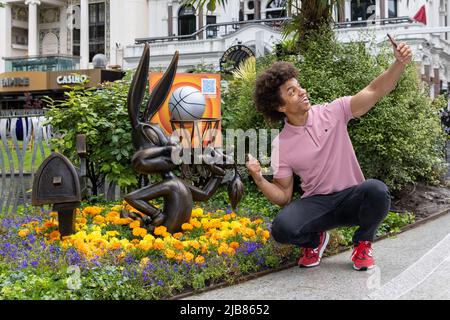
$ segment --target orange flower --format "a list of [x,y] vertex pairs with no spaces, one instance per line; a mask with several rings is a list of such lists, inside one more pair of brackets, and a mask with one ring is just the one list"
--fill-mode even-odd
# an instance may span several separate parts
[[120,213],[115,211],[113,211],[109,212],[105,217],[105,220],[109,222],[114,222],[119,219],[120,219]]
[[60,235],[59,231],[55,231],[51,232],[49,236],[51,240],[58,240],[60,239]]
[[147,230],[143,228],[137,227],[133,229],[133,234],[134,236],[138,236],[145,237],[147,234]]
[[139,227],[140,227],[140,221],[138,220],[136,220],[132,222],[129,224],[129,227],[133,229]]
[[193,228],[193,226],[189,223],[185,223],[181,225],[182,230],[188,231],[186,230],[192,230]]
[[153,245],[154,248],[158,250],[160,250],[164,248],[164,243],[162,239],[158,238],[159,239],[156,239]]
[[44,224],[44,228],[48,229],[53,227],[57,225],[56,224],[53,220],[47,220]]
[[232,249],[236,249],[241,245],[237,242],[231,242],[229,245],[229,247],[234,248]]
[[89,214],[90,215],[95,216],[101,213],[102,209],[103,208],[95,206],[91,206],[83,209],[83,213],[85,214]]
[[105,220],[103,216],[99,215],[98,215],[94,217],[93,221],[94,223],[99,225],[103,223],[104,223]]
[[156,227],[154,230],[154,234],[157,235],[162,235],[167,232],[167,228],[164,226],[158,226],[160,227]]
[[178,240],[174,240],[172,244],[174,247],[175,248],[179,250],[183,250],[184,248],[184,246],[182,242]]
[[181,238],[183,234],[180,232],[173,234],[173,238],[178,239],[180,239]]

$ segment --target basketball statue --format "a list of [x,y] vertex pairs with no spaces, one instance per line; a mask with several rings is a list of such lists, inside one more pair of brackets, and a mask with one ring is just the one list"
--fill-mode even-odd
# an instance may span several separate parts
[[[179,167],[172,160],[171,154],[179,149],[179,145],[168,137],[158,125],[149,122],[158,111],[169,94],[175,76],[179,54],[176,51],[168,68],[150,96],[142,118],[139,119],[140,109],[145,93],[149,64],[149,45],[145,44],[142,56],[131,83],[127,101],[128,112],[132,127],[132,141],[136,150],[131,160],[132,167],[138,172],[145,175],[154,174],[161,174],[162,182],[148,185],[125,196],[125,200],[132,206],[147,216],[142,219],[137,214],[122,212],[123,216],[129,216],[142,220],[144,226],[151,230],[155,227],[162,225],[167,227],[168,232],[173,233],[181,230],[181,225],[189,221],[194,201],[206,201],[214,194],[222,181],[228,168],[234,168],[236,173],[231,183],[231,195],[235,207],[236,199],[240,199],[243,193],[242,184],[237,174],[236,165],[230,158],[219,150],[214,150],[223,161],[219,164],[201,164],[209,173],[209,179],[202,188],[195,186],[176,176],[173,171]],[[187,87],[177,92],[172,102],[172,110],[176,110],[176,116],[188,116],[200,117],[203,112],[204,104],[195,92]],[[161,197],[165,200],[162,209],[153,206],[149,201]],[[184,103],[184,100],[194,104],[194,111]],[[195,100],[186,100],[191,95]]]

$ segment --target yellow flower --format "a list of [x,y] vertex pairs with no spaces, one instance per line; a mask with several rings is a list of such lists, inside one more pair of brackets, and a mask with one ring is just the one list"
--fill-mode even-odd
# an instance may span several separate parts
[[193,228],[193,226],[189,223],[183,223],[181,227],[183,231],[184,230],[192,230]]
[[154,234],[157,235],[162,235],[167,232],[167,228],[164,226],[158,226],[160,227],[156,227],[154,230]]
[[19,236],[22,237],[26,237],[30,232],[30,230],[28,229],[21,229],[18,233]]
[[171,259],[175,257],[175,253],[174,251],[170,249],[166,249],[165,252],[165,256],[169,259]]
[[266,231],[263,231],[262,236],[263,234],[264,239],[266,239],[266,240],[270,238],[270,232],[268,230],[264,230]]
[[151,242],[156,239],[155,238],[153,235],[149,234],[145,235],[147,236],[144,236],[143,240],[145,241],[149,241]]
[[204,264],[205,262],[205,258],[202,256],[197,256],[195,259],[195,263],[198,264]]
[[107,230],[106,235],[110,237],[114,237],[120,234],[119,233],[118,231],[108,231]]
[[145,257],[141,259],[140,263],[140,267],[143,268],[147,265],[150,260],[148,257]]
[[58,213],[54,211],[53,211],[49,213],[50,217],[55,218],[58,216]]
[[118,212],[122,210],[123,206],[121,205],[116,205],[112,207],[111,210],[111,211],[115,211]]
[[202,217],[203,215],[203,209],[201,208],[196,208],[192,210],[191,216],[195,218],[196,217]]
[[231,215],[229,214],[227,214],[223,216],[223,220],[227,221],[231,219]]
[[194,256],[193,254],[189,252],[185,252],[183,256],[184,261],[189,262],[193,260]]
[[152,247],[152,243],[151,241],[141,240],[138,246],[141,250],[147,251],[151,249]]
[[129,224],[129,227],[133,229],[139,227],[140,227],[140,221],[138,220],[136,220],[132,222]]

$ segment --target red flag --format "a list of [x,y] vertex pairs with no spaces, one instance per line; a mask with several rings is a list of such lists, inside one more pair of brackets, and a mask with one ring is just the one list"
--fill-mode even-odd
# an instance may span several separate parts
[[420,22],[426,25],[427,24],[426,19],[426,14],[425,5],[423,5],[418,11],[414,17],[413,18],[414,21]]

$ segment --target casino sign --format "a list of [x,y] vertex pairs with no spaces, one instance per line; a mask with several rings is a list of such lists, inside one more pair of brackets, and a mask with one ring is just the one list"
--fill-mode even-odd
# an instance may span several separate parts
[[[220,68],[222,72],[231,72],[233,69],[237,69],[240,63],[248,58],[255,56],[254,52],[249,47],[242,45],[235,45],[226,50],[222,56],[220,60]],[[226,68],[226,64],[231,64],[233,68]]]

